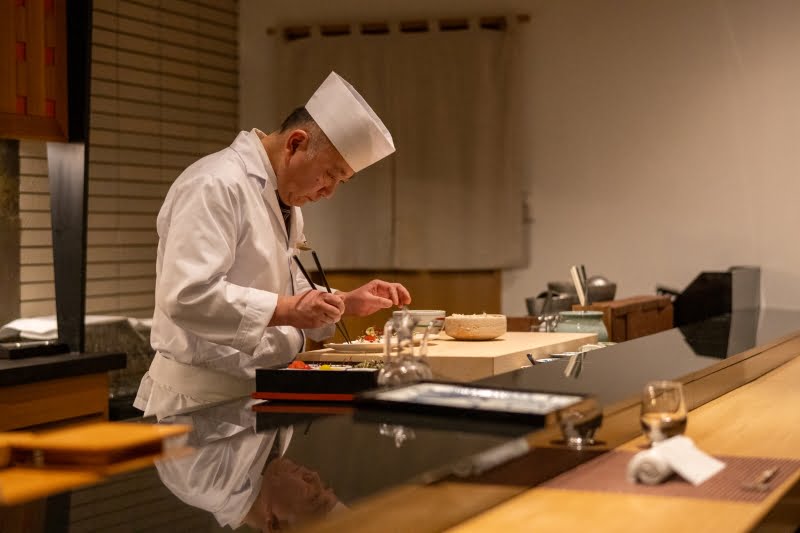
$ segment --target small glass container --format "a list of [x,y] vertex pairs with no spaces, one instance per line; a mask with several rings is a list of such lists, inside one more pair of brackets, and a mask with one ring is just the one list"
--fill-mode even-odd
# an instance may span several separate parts
[[560,332],[583,333],[592,333],[597,334],[597,342],[607,342],[609,339],[607,330],[603,321],[603,311],[589,311],[563,311],[558,314],[560,318],[556,326],[555,331]]
[[[384,330],[384,355],[385,363],[378,375],[378,384],[385,386],[398,385],[433,379],[433,375],[427,359],[427,344],[433,324],[429,323],[420,339],[415,338],[414,330],[419,322],[405,308],[401,314],[395,314],[386,324]],[[419,339],[419,346],[415,348],[415,343]]]

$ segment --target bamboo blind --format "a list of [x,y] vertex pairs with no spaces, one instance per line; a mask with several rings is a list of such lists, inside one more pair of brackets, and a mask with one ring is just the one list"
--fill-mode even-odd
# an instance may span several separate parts
[[[155,229],[156,215],[170,185],[183,169],[198,158],[229,145],[238,129],[237,4],[226,0],[94,0],[94,10],[87,253],[87,313],[150,317],[153,311],[157,237]],[[25,141],[20,145],[21,287],[21,317],[37,316],[55,313],[46,154],[44,143]]]

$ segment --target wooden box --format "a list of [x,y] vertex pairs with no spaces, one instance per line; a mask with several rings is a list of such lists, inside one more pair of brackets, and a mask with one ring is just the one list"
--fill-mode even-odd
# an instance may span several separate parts
[[670,298],[665,296],[646,295],[644,296],[636,296],[624,299],[601,302],[596,302],[588,306],[573,305],[573,310],[597,310],[602,311],[604,315],[603,319],[609,335],[609,340],[613,342],[621,342],[673,328],[673,308]]

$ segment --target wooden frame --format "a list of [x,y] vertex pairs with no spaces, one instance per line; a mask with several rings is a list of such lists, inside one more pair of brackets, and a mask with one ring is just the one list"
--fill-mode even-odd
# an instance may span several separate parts
[[6,138],[66,141],[68,137],[67,38],[66,31],[66,2],[58,0],[0,0],[0,105],[0,137]]

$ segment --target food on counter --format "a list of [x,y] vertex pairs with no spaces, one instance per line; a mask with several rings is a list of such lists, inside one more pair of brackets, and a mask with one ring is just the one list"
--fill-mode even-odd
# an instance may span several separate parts
[[307,363],[296,359],[282,370],[310,370],[333,371],[341,371],[356,370],[360,371],[367,370],[380,369],[383,365],[383,361],[375,360],[361,362],[357,364],[349,363],[333,363],[329,362]]
[[352,342],[357,343],[379,343],[383,342],[383,336],[382,331],[378,330],[374,327],[368,327],[363,335],[356,337],[358,338]]
[[458,340],[488,340],[496,338],[506,333],[507,329],[506,315],[496,314],[484,314],[453,314],[445,318],[444,329],[446,334]]
[[377,369],[383,368],[385,362],[381,360],[370,360],[368,361],[363,361],[355,365],[355,368],[359,368],[372,369],[372,368]]

